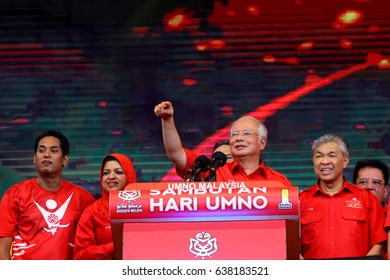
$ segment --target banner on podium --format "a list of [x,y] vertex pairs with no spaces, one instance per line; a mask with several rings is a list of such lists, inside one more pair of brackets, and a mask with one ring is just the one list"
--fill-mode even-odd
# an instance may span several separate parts
[[259,181],[238,182],[178,182],[134,183],[129,185],[123,190],[110,192],[110,213],[114,239],[116,259],[160,259],[214,260],[221,259],[299,259],[298,239],[298,207],[298,188],[284,186],[281,182]]
[[298,219],[298,187],[285,187],[282,183],[275,181],[242,181],[238,182],[169,182],[147,183],[134,183],[129,185],[123,190],[110,192],[110,215],[112,223],[154,222],[196,221],[247,220],[274,220]]

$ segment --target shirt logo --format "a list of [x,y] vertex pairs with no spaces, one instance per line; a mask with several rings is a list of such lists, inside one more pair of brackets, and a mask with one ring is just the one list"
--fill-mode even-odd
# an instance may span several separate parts
[[362,207],[362,205],[361,200],[360,202],[357,198],[352,198],[351,200],[347,201],[346,202],[346,207],[353,208],[357,208],[361,209]]
[[[48,232],[49,232],[54,236],[57,231],[58,228],[68,227],[70,223],[66,224],[67,225],[60,224],[62,219],[64,216],[66,212],[68,206],[73,195],[73,192],[60,208],[59,207],[56,211],[52,212],[46,210],[41,206],[33,199],[33,203],[34,202],[41,213],[47,224],[47,225],[48,226],[43,228]],[[57,202],[54,200],[50,199],[46,201],[46,207],[51,210],[57,208]]]

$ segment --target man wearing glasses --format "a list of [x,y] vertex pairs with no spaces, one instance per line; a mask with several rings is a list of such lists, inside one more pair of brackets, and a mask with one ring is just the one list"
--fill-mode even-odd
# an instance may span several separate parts
[[373,159],[367,159],[358,161],[355,166],[353,176],[353,183],[372,192],[377,198],[381,204],[385,215],[387,211],[386,200],[388,192],[388,188],[389,170],[387,165],[383,162],[379,160]]
[[[387,214],[387,205],[386,201],[388,193],[388,188],[389,170],[387,165],[383,162],[379,160],[375,159],[367,159],[358,161],[355,166],[353,176],[353,183],[360,187],[364,188],[368,190],[373,193],[381,204],[385,217]],[[388,254],[390,246],[388,244],[387,250],[384,255],[384,259],[390,259]],[[388,228],[390,225],[390,218],[385,224],[385,228]]]
[[[261,159],[261,152],[265,149],[267,142],[267,130],[264,124],[252,117],[244,116],[236,121],[232,127],[229,136],[229,142],[232,155],[234,159],[232,162],[228,162],[216,170],[216,176],[218,181],[237,181],[260,180],[278,181],[287,186],[291,186],[291,182],[282,174],[266,166]],[[155,106],[154,113],[161,118],[163,141],[168,158],[174,163],[179,175],[183,173],[194,165],[195,161],[199,155],[182,147],[181,141],[174,122],[174,111],[172,103],[168,101],[164,101]]]

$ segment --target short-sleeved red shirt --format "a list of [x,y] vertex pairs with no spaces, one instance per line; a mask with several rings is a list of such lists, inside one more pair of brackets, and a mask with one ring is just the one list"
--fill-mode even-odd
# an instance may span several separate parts
[[87,191],[82,188],[67,181],[63,180],[60,188],[56,191],[49,191],[39,186],[35,178],[24,181],[13,186],[8,189],[3,196],[0,205],[0,236],[14,237],[11,258],[29,260],[27,259],[44,260],[49,259],[60,260],[73,259],[73,247],[77,223],[84,209],[95,201],[92,195]]
[[[237,161],[230,162],[232,163],[227,163],[223,166],[217,169],[216,174],[217,181],[254,181],[258,180],[260,181],[264,180],[271,181],[278,181],[282,183],[286,186],[292,186],[291,182],[288,180],[286,176],[276,171],[271,168],[265,166],[264,162],[262,161],[257,170],[251,174],[246,174],[245,170],[239,165]],[[186,164],[186,170],[190,169],[194,165],[195,161],[199,155],[187,149],[184,149],[186,154],[187,159]],[[180,173],[179,176],[184,177]]]
[[344,184],[340,192],[332,196],[322,191],[318,184],[300,193],[299,197],[301,210],[301,254],[306,259],[332,259],[337,258],[360,257],[365,256],[374,245],[387,241],[387,235],[382,226],[385,218],[381,207],[378,201],[374,195],[368,191],[351,184],[350,185],[344,177]]

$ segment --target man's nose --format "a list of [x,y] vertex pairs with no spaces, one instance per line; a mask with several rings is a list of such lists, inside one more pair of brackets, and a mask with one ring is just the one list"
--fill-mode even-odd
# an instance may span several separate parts
[[369,182],[363,187],[367,190],[374,190],[374,187],[372,183],[370,182]]
[[324,164],[328,164],[330,162],[329,157],[326,156],[322,158],[321,163]]

